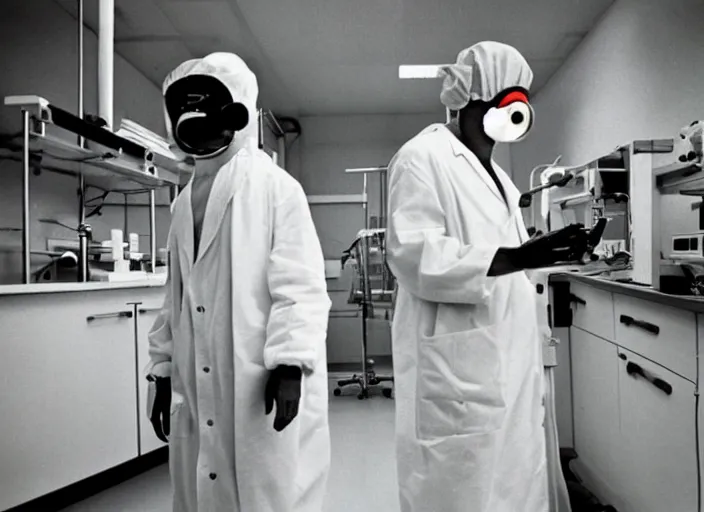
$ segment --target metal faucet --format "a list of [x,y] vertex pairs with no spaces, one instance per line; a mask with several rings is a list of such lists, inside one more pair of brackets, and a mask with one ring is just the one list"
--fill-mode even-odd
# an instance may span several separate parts
[[79,239],[79,269],[78,278],[79,282],[86,282],[89,280],[88,261],[88,246],[92,239],[92,230],[91,226],[85,223],[81,223],[78,227],[77,231]]

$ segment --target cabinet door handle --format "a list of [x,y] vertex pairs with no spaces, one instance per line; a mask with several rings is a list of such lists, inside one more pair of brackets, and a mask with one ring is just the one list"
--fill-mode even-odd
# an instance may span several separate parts
[[571,302],[580,304],[585,305],[587,304],[585,300],[571,293],[569,297]]
[[121,311],[119,312],[110,313],[102,314],[91,315],[85,318],[88,323],[101,319],[118,318],[133,318],[133,311]]
[[157,312],[161,311],[162,308],[139,308],[138,312],[140,313],[138,314],[144,314],[152,312]]
[[644,370],[641,366],[637,364],[632,362],[628,362],[626,369],[628,374],[632,376],[641,376],[669,396],[672,394],[673,390],[671,385],[665,381],[659,378],[654,376],[648,372]]
[[633,326],[638,327],[651,333],[655,335],[659,335],[660,329],[657,325],[644,321],[635,319],[627,315],[620,315],[620,322],[628,327]]

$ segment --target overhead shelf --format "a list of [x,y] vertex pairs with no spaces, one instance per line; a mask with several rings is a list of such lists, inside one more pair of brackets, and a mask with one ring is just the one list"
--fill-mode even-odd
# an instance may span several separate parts
[[684,163],[678,162],[674,162],[669,164],[656,167],[653,170],[655,176],[657,177],[675,174],[692,174],[696,172],[701,171],[702,167],[700,163],[696,162],[688,162]]
[[84,176],[87,182],[110,189],[157,188],[170,185],[181,185],[188,181],[192,173],[190,164],[183,162],[177,162],[155,154],[151,160],[145,159],[141,161],[128,155],[118,154],[108,148],[96,144],[94,148],[87,149],[50,135],[43,135],[32,133],[30,137],[30,151],[34,160],[41,157],[42,163],[49,167],[60,170],[65,173]]
[[[46,99],[36,96],[5,96],[4,105],[19,108],[30,117],[28,134],[29,141],[30,165],[41,158],[42,167],[64,173],[84,176],[87,182],[104,185],[110,183],[112,189],[121,184],[123,189],[137,187],[153,189],[170,185],[183,185],[192,174],[193,162],[175,160],[147,148],[145,144],[126,139],[108,129],[87,121],[50,103]],[[47,125],[52,125],[84,139],[86,148],[46,133]]]
[[653,169],[653,174],[656,180],[656,183],[662,194],[676,194],[684,191],[704,188],[704,172],[702,172],[702,164],[698,162],[691,162],[683,163],[677,162],[672,164],[657,167]]

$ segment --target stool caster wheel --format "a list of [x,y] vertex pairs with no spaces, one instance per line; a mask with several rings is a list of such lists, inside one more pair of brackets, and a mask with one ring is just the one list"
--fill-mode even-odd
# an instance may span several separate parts
[[341,389],[337,388],[333,391],[334,396],[338,397],[341,396]]
[[392,388],[384,388],[382,391],[384,397],[390,399],[392,398],[393,390]]
[[357,395],[358,400],[364,400],[364,399],[369,397],[369,395],[368,391],[364,390],[366,391],[362,391]]

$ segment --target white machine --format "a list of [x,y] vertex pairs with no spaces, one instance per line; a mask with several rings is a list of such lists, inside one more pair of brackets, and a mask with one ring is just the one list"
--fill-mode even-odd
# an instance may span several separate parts
[[[582,166],[570,167],[557,166],[558,159],[554,164],[535,168],[531,174],[531,190],[523,197],[540,192],[539,201],[528,202],[527,198],[523,200],[523,206],[531,206],[527,222],[530,228],[544,232],[553,231],[574,223],[580,223],[589,228],[593,228],[597,220],[605,217],[609,221],[601,242],[595,252],[611,256],[616,253],[629,250],[630,235],[629,175],[626,157],[626,148],[620,148],[612,153]],[[540,212],[539,216],[534,213],[539,208]],[[536,183],[536,173],[540,182]]]
[[[691,280],[702,273],[694,268],[704,266],[704,219],[700,201],[704,196],[704,176],[702,160],[702,134],[704,130],[704,123],[695,122],[681,130],[676,138],[662,141],[636,141],[631,146],[632,223],[631,243],[634,253],[633,281],[667,293],[688,294],[688,290],[675,282],[678,280]],[[657,147],[655,151],[639,151],[638,148],[648,143]]]
[[704,232],[696,232],[698,233],[680,234],[671,235],[671,245],[669,248],[669,255],[670,259],[684,261],[688,260],[699,261],[704,261],[704,251],[703,247],[704,241]]

